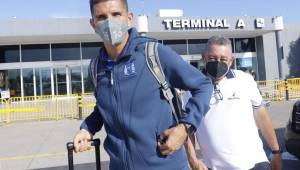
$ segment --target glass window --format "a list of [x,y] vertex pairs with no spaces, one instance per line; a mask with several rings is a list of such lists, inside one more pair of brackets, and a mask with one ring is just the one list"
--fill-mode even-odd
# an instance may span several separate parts
[[187,47],[186,40],[164,40],[163,43],[171,48],[179,54],[182,55],[187,55]]
[[236,61],[236,65],[237,69],[241,70],[247,73],[249,73],[253,76],[254,80],[257,80],[257,75],[254,70],[257,70],[254,68],[257,68],[257,62],[256,57],[251,57],[247,58],[237,58]]
[[100,48],[104,46],[102,42],[93,42],[89,43],[83,43],[81,44],[82,48],[82,59],[90,59],[98,55]]
[[10,96],[13,97],[20,97],[21,95],[21,88],[20,75],[20,71],[19,69],[15,69],[13,70],[9,70],[7,71],[8,83],[8,87],[10,91]]
[[86,65],[84,66],[83,67],[83,72],[84,88],[84,93],[93,93],[94,91],[93,85],[92,84],[89,78],[88,77],[88,66]]
[[21,95],[21,90],[20,75],[20,71],[19,69],[15,69],[13,70],[0,70],[0,91],[5,90],[9,90],[11,98],[12,97],[20,97]]
[[54,82],[55,94],[58,95],[63,95],[67,94],[67,90],[66,73],[66,68],[55,68],[54,71]]
[[205,68],[204,61],[202,60],[194,60],[190,61],[190,64],[196,68],[201,71]]
[[1,96],[1,92],[4,91],[8,91],[8,82],[7,75],[7,71],[3,70],[0,70],[0,98],[4,98],[4,96]]
[[66,44],[53,44],[51,45],[52,49],[52,59],[53,61],[68,60],[80,60],[80,44],[78,43],[70,43]]
[[70,68],[71,74],[71,84],[72,94],[81,94],[82,92],[81,74],[81,67],[72,67]]
[[33,69],[31,68],[27,68],[29,69],[23,69],[22,72],[23,80],[24,96],[34,96],[34,91],[33,76],[34,78]]
[[39,69],[35,69],[36,81],[36,88],[37,92],[35,93],[39,96],[46,95],[51,95],[51,69],[49,68],[37,68]]
[[248,58],[237,58],[235,62],[236,62],[236,67],[237,69],[245,71],[252,70],[256,67],[256,62],[255,57],[250,57]]
[[22,60],[24,62],[44,61],[50,61],[50,45],[48,44],[37,44],[35,45],[23,45],[21,46]]
[[205,52],[206,45],[208,40],[206,39],[190,39],[192,40],[188,40],[188,50],[189,54],[203,54],[201,53]]
[[19,46],[15,45],[12,45],[8,46],[0,46],[0,63],[5,63],[20,62],[20,53]]
[[239,38],[235,39],[235,51],[236,53],[249,52],[255,52],[255,39],[253,38]]

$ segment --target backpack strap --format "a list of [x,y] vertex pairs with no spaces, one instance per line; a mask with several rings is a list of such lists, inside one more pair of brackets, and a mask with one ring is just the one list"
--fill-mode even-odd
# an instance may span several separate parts
[[[171,107],[173,116],[174,116],[176,123],[179,123],[178,114],[177,115],[178,111],[180,116],[181,114],[181,106],[177,106],[180,105],[180,100],[179,100],[175,89],[173,89],[173,93],[169,86],[168,82],[167,82],[162,68],[161,65],[158,53],[158,43],[156,42],[146,42],[145,49],[145,56],[147,65],[149,69],[155,78],[158,82],[160,84],[161,88],[160,88],[166,100],[167,100]],[[89,67],[89,72],[88,72],[92,82],[94,89],[97,89],[97,75],[99,60],[99,56],[92,58]],[[175,98],[174,96],[173,94],[175,94]]]
[[88,72],[91,79],[91,81],[93,85],[94,89],[97,89],[97,74],[98,74],[97,72],[98,70],[99,56],[92,58],[90,62]]
[[167,100],[171,107],[173,116],[174,116],[176,123],[180,123],[179,122],[178,116],[176,112],[175,107],[172,100],[173,100],[174,96],[169,86],[168,82],[167,82],[162,68],[161,65],[158,53],[158,43],[156,42],[146,42],[145,49],[145,56],[147,65],[149,69],[160,85],[162,87],[160,88],[166,100]]

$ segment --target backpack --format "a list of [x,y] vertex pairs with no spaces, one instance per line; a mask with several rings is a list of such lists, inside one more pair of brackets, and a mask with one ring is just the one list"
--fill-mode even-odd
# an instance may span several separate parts
[[[166,80],[160,61],[158,53],[158,43],[156,42],[146,42],[145,49],[145,58],[148,68],[155,78],[159,84],[160,85],[160,89],[165,99],[167,100],[171,107],[173,116],[177,124],[179,123],[179,117],[183,115],[187,113],[182,109],[182,103],[180,98],[175,88],[171,88],[170,89],[169,84]],[[95,90],[97,86],[97,71],[99,59],[99,57],[91,58],[91,62],[89,66],[89,74],[91,78],[93,86],[94,86]]]

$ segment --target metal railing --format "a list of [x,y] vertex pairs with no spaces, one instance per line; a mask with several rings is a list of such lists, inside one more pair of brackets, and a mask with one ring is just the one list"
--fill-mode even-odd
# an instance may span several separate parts
[[275,80],[259,81],[257,82],[259,90],[260,90],[261,94],[265,100],[270,100],[279,101],[292,99],[296,99],[300,98],[300,78],[292,78],[294,79],[280,80]]
[[79,118],[79,106],[78,102],[79,100],[79,96],[75,94],[76,95],[72,95],[66,96],[67,95],[53,96],[43,96],[31,97],[33,96],[25,97],[14,97],[7,99],[0,99],[0,123],[7,123],[22,121],[27,121],[34,120],[38,121],[45,120],[51,120],[70,119]]
[[[0,124],[4,123],[8,124],[12,122],[27,121],[55,120],[66,119],[82,119],[90,114],[93,110],[96,102],[93,94],[91,93],[77,95],[77,94],[72,95],[42,96],[17,97],[13,97],[8,99],[0,99]],[[280,101],[292,99],[296,99],[300,98],[300,78],[293,78],[295,79],[280,80],[276,80],[258,81],[257,84],[262,96],[264,100]]]
[[263,99],[268,100],[279,101],[284,100],[286,96],[285,95],[285,82],[281,80],[268,80],[266,81],[258,81],[257,84],[261,94],[263,98]]
[[295,78],[293,79],[287,79],[286,82],[286,89],[288,97],[288,99],[296,99],[300,98],[300,78]]
[[79,119],[83,119],[81,118],[88,116],[93,110],[96,105],[96,101],[94,95],[91,93],[87,93],[85,94],[81,94],[81,96],[79,96],[79,101],[78,99],[79,106],[78,104],[79,108]]

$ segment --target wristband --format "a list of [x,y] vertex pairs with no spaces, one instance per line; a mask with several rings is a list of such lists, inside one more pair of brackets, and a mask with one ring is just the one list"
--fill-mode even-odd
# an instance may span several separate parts
[[281,148],[280,149],[280,146],[278,150],[271,150],[272,154],[281,154],[283,152]]

